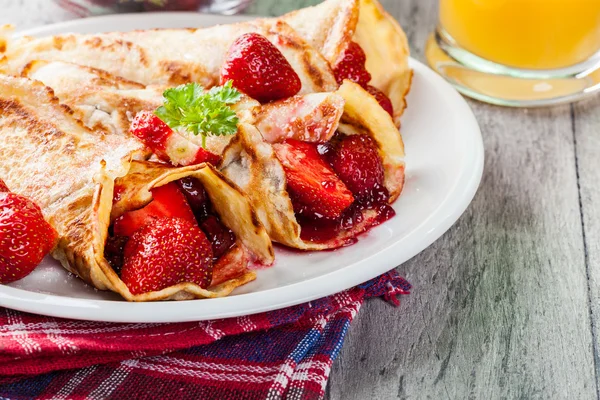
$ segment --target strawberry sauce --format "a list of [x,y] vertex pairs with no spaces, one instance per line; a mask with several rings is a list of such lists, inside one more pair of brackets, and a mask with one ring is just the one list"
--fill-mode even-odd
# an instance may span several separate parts
[[[388,204],[389,196],[388,190],[384,188],[383,187],[366,197],[356,199],[354,203],[345,211],[339,219],[332,220],[323,218],[319,219],[315,218],[306,218],[296,212],[297,220],[301,227],[301,239],[307,241],[318,243],[325,242],[340,237],[346,237],[342,246],[347,246],[356,243],[356,236],[386,221],[395,216],[395,210]],[[367,213],[370,211],[374,211],[374,213]]]
[[222,223],[218,215],[214,210],[211,202],[201,182],[197,179],[188,177],[182,179],[177,182],[180,188],[184,194],[193,211],[197,221],[200,227],[206,235],[212,246],[214,261],[216,261],[228,251],[236,243],[236,238],[234,233]]

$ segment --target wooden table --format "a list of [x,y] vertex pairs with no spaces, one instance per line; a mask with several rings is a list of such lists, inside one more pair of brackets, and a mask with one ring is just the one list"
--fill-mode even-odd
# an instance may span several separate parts
[[[326,397],[332,399],[458,398],[492,398],[589,399],[598,397],[600,285],[600,188],[600,97],[582,103],[553,108],[525,110],[494,107],[473,101],[469,102],[481,126],[486,150],[485,170],[480,189],[472,204],[455,226],[433,245],[412,260],[398,267],[399,272],[414,284],[413,294],[403,298],[400,310],[378,300],[369,301],[353,323],[340,356],[333,367]],[[437,0],[383,0],[384,4],[406,30],[415,59],[423,60],[423,44],[436,21]],[[11,22],[23,28],[73,18],[47,0],[2,0],[0,23]],[[293,8],[320,2],[316,0],[259,0],[248,12],[258,14],[279,15]]]

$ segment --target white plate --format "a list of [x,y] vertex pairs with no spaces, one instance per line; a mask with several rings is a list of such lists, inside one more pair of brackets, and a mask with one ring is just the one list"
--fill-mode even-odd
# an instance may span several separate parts
[[[408,98],[408,107],[402,120],[402,131],[406,148],[407,179],[404,192],[394,205],[397,216],[362,236],[356,245],[334,251],[303,253],[276,248],[276,265],[258,272],[258,278],[225,298],[176,302],[126,303],[113,293],[97,291],[62,269],[56,261],[48,258],[27,278],[9,285],[0,285],[0,306],[34,313],[67,318],[121,322],[176,322],[231,317],[267,311],[305,302],[344,290],[392,269],[416,255],[440,237],[462,214],[474,196],[482,176],[484,153],[479,127],[466,102],[450,85],[420,62],[411,59],[414,76],[412,89]],[[47,35],[68,32],[94,32],[166,27],[208,26],[218,23],[228,23],[245,19],[187,13],[120,15],[79,20],[34,29],[23,33],[31,35]]]

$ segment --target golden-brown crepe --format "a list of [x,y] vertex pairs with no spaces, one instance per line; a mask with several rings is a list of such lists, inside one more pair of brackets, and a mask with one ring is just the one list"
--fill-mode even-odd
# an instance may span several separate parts
[[11,39],[12,27],[6,26],[0,30],[0,71],[18,76],[28,63],[35,60],[66,61],[106,70],[113,74],[146,85],[172,86],[183,83],[197,82],[208,88],[218,84],[221,65],[232,42],[243,33],[254,32],[264,35],[282,52],[302,80],[302,88],[299,94],[334,91],[337,87],[331,68],[336,66],[342,53],[351,41],[357,41],[365,51],[367,58],[366,66],[373,78],[370,84],[383,91],[390,99],[394,107],[394,120],[397,126],[406,104],[405,98],[410,88],[412,71],[408,65],[409,50],[406,36],[398,24],[376,0],[327,0],[317,6],[302,9],[278,18],[260,19],[249,22],[198,29],[161,29],[95,34],[67,34],[50,37]]
[[[129,127],[134,116],[139,112],[145,110],[154,110],[163,104],[162,88],[142,85],[113,75],[105,71],[66,62],[37,60],[29,63],[22,71],[22,76],[39,81],[52,89],[62,104],[67,105],[74,111],[74,115],[90,128],[99,128],[124,136],[129,136]],[[245,96],[233,107],[241,121],[255,125],[262,133],[266,141],[272,143],[289,138],[327,141],[333,136],[344,109],[344,102],[340,95],[325,92],[300,95],[262,105],[256,101]],[[208,136],[203,144],[201,137],[180,130],[178,134],[216,154],[221,154],[233,136]]]
[[73,111],[76,118],[80,120],[89,128],[104,130],[114,134],[129,136],[129,129],[131,120],[136,113],[145,110],[153,110],[162,105],[162,90],[158,88],[147,88],[143,85],[114,75],[102,70],[97,69],[66,62],[52,62],[41,60],[35,60],[26,65],[22,72],[21,76],[36,80],[51,88],[62,104],[69,106]]
[[124,211],[144,204],[144,199],[149,200],[149,189],[189,176],[199,179],[203,184],[220,218],[236,235],[238,242],[232,253],[228,253],[230,264],[214,266],[226,269],[234,265],[242,248],[259,262],[267,265],[273,262],[273,251],[269,238],[248,202],[237,188],[212,167],[204,164],[182,168],[175,168],[160,164],[138,161],[144,154],[141,144],[135,140],[100,130],[92,131],[75,119],[67,106],[60,105],[52,90],[37,82],[22,78],[0,76],[0,175],[14,192],[27,196],[39,205],[47,219],[58,232],[59,242],[52,254],[66,268],[99,289],[116,291],[129,301],[144,301],[170,299],[183,299],[226,296],[236,287],[254,279],[256,274],[245,269],[236,274],[225,271],[215,272],[219,278],[228,277],[223,283],[203,289],[193,283],[183,283],[155,292],[133,295],[104,258],[104,248],[111,219],[118,215],[113,209],[113,195],[115,182],[125,190],[117,209]]
[[[316,242],[305,241],[300,238],[301,228],[295,216],[294,210],[286,187],[287,183],[284,170],[271,145],[253,125],[241,123],[239,127],[239,132],[225,150],[220,168],[223,174],[236,183],[249,197],[259,217],[273,240],[294,248],[306,250],[321,250],[339,247],[347,244],[348,239],[353,238],[371,225],[376,216],[374,210],[368,210],[363,213],[363,222],[341,232],[334,238],[326,241]],[[347,135],[364,134],[371,136],[377,145],[384,169],[384,185],[389,191],[391,204],[400,194],[404,184],[404,145],[401,137],[389,114],[379,106],[376,100],[357,84],[346,80],[335,94],[344,99],[344,114],[338,127],[339,131]]]
[[386,12],[377,0],[328,0],[316,6],[300,9],[284,16],[283,20],[290,25],[328,60],[332,67],[336,65],[349,43],[354,40],[362,47],[366,55],[366,67],[372,76],[371,84],[384,92],[390,99],[394,108],[394,122],[400,127],[400,118],[406,106],[405,98],[411,88],[412,72],[408,64],[409,48],[406,35],[395,19]]
[[281,21],[261,19],[249,22],[229,25],[220,25],[203,29],[164,29],[96,34],[68,34],[39,38],[25,37],[11,40],[12,27],[6,25],[0,33],[0,71],[18,76],[29,62],[36,60],[65,61],[105,70],[115,75],[146,85],[174,86],[182,83],[196,82],[208,88],[219,84],[221,65],[230,46],[236,38],[246,33],[255,32],[267,37],[283,54],[301,79],[302,85],[300,94],[335,90],[337,84],[326,60],[285,23]]

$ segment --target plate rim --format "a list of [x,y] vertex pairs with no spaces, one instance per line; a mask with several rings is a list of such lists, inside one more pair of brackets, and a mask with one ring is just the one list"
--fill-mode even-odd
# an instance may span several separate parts
[[[450,196],[445,200],[406,237],[402,247],[413,249],[409,251],[397,249],[399,242],[393,243],[376,253],[368,256],[337,270],[302,281],[279,287],[227,297],[200,300],[211,304],[208,311],[202,311],[203,307],[197,307],[198,300],[171,302],[159,302],[137,303],[76,298],[36,292],[0,285],[0,306],[47,316],[83,320],[128,323],[158,323],[198,321],[242,316],[279,309],[302,303],[343,291],[397,267],[420,253],[443,235],[461,216],[473,200],[481,181],[484,165],[484,148],[480,128],[475,117],[465,99],[445,80],[419,61],[410,58],[409,62],[415,73],[423,74],[441,94],[448,97],[464,118],[465,131],[470,133],[473,148],[479,150],[471,154],[473,171],[469,176],[461,176],[459,180],[467,179],[464,185],[449,191]],[[105,21],[115,24],[131,23],[131,18],[143,20],[168,16],[172,19],[181,18],[208,18],[237,22],[256,18],[256,16],[218,16],[207,14],[183,12],[155,12],[134,14],[120,14],[73,20],[17,31],[16,35],[38,35],[58,30],[83,28],[87,25]],[[360,269],[359,265],[370,262],[373,267]],[[428,222],[437,216],[442,216],[439,223]],[[296,292],[302,295],[285,296],[285,292]],[[240,302],[247,305],[239,312]],[[117,304],[120,312],[114,314],[114,308]],[[272,298],[278,298],[277,302],[269,303]],[[451,202],[457,203],[451,208]]]

